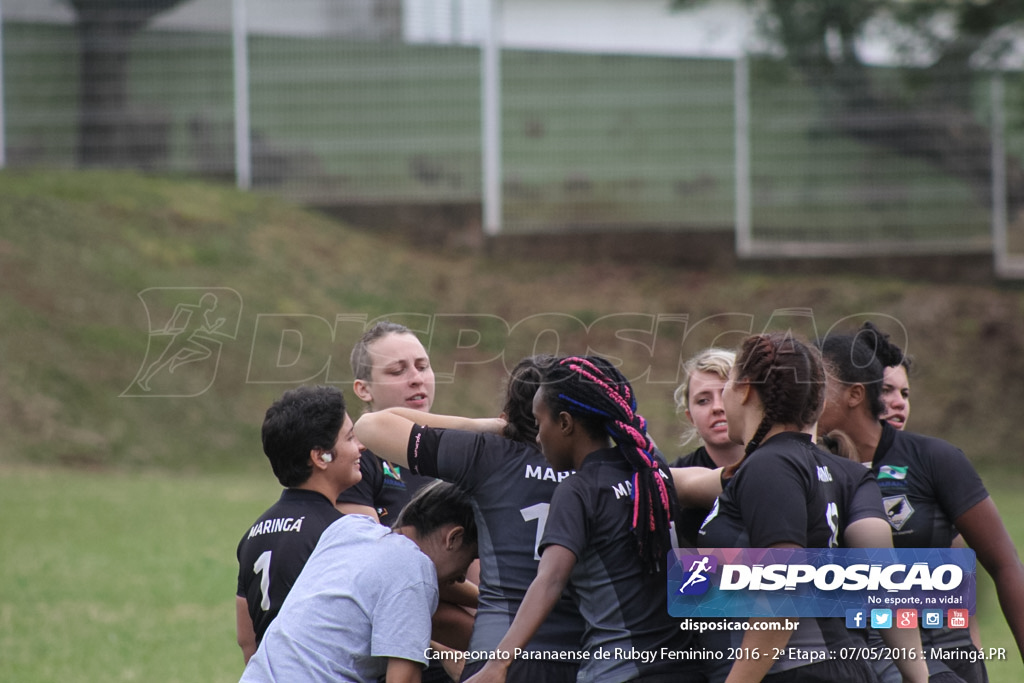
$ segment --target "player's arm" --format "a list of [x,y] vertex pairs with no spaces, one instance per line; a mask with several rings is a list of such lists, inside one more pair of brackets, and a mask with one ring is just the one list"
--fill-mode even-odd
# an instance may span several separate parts
[[477,608],[479,600],[479,589],[476,583],[468,580],[441,586],[439,589],[439,596],[440,600],[469,608]]
[[442,657],[440,662],[443,669],[453,681],[460,681],[466,661],[462,651],[457,651],[450,648],[441,643],[431,640],[431,648],[437,652],[447,652],[456,653],[456,656]]
[[342,514],[355,514],[364,515],[370,517],[375,521],[379,523],[379,517],[375,508],[368,506],[345,502],[337,502],[335,506]]
[[1024,658],[1024,568],[992,498],[986,497],[955,520],[955,526],[969,546],[976,552],[978,560],[993,579],[1003,614],[1014,637],[1020,653]]
[[[982,644],[979,623],[977,619],[970,620],[968,629],[974,647],[978,649],[982,649]],[[953,540],[951,544],[951,548],[967,549],[968,545],[959,533]]]
[[390,408],[385,410],[362,414],[355,424],[355,434],[361,443],[383,459],[408,467],[407,450],[412,429],[416,425],[485,433],[501,433],[506,425],[505,421],[499,418],[467,418],[455,416],[435,415],[406,408]]
[[714,503],[715,498],[722,492],[721,476],[723,468],[709,469],[701,467],[683,467],[679,468],[669,468],[677,492],[677,496],[682,506],[693,507],[710,508]]
[[387,663],[385,679],[386,683],[420,683],[422,676],[422,665],[414,661],[395,657],[387,658]]
[[[786,647],[793,632],[782,627],[786,620],[782,619],[750,619],[750,624],[759,623],[759,630],[750,629],[744,632],[740,650],[747,654],[735,660],[725,683],[754,683],[762,680],[776,659],[775,652]],[[792,543],[779,543],[769,546],[773,548],[799,548],[803,546]]]
[[[918,651],[918,657],[914,659],[903,657],[894,661],[905,683],[925,683],[928,679],[928,671],[920,637],[920,631],[916,629],[879,629],[879,633],[887,646],[899,652],[912,650]],[[843,533],[843,543],[846,547],[867,548],[893,548],[892,535],[892,528],[888,521],[875,517],[858,519],[848,524]]]
[[247,663],[257,649],[256,637],[251,617],[249,613],[247,600],[241,596],[236,596],[236,627],[237,641],[242,651],[244,663]]
[[[514,653],[516,649],[524,648],[550,613],[560,598],[577,560],[576,555],[569,549],[559,545],[548,545],[543,551],[536,576],[529,588],[511,626],[497,647],[497,651],[503,653]],[[478,673],[469,679],[468,683],[500,683],[505,680],[508,668],[513,661],[512,656],[491,658]]]

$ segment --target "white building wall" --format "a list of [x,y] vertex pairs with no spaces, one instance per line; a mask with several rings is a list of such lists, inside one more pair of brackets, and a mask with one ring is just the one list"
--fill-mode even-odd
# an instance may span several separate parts
[[[721,0],[687,12],[670,12],[670,0],[493,0],[501,3],[503,19],[502,45],[512,48],[642,54],[663,54],[720,57],[731,57],[739,54],[751,34],[752,22],[739,0]],[[247,0],[248,27],[251,33],[282,35],[373,35],[374,0]],[[401,0],[401,24],[403,36],[408,42],[478,44],[482,35],[486,0]],[[190,0],[158,16],[152,25],[157,28],[193,30],[230,31],[232,0]],[[70,23],[75,17],[65,0],[2,0],[5,19]]]
[[[671,0],[389,0],[401,13],[400,19],[391,19],[399,28],[381,27],[375,9],[379,0],[248,0],[248,28],[251,33],[275,35],[318,35],[374,37],[399,32],[406,42],[477,45],[482,37],[487,1],[501,6],[503,19],[501,43],[505,48],[730,58],[758,48],[753,17],[741,0],[716,0],[683,12],[670,11]],[[230,31],[232,0],[188,0],[157,17],[152,26],[167,29]],[[71,23],[75,18],[66,0],[0,0],[5,20]],[[860,48],[862,57],[869,63],[892,63],[898,59],[888,40],[890,31],[881,25],[870,27]],[[1006,30],[1014,45],[999,60],[1004,69],[1024,68],[1024,37]],[[927,63],[930,57],[923,50],[920,61]]]
[[669,0],[541,0],[506,0],[504,4],[504,46],[518,48],[640,54],[659,54],[716,57],[733,57],[740,54],[750,34],[752,25],[748,14],[738,2],[725,0],[684,12],[670,12]]

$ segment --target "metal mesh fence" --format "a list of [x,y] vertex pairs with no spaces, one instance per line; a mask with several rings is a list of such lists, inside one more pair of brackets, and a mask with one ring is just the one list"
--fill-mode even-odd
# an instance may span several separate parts
[[11,166],[38,165],[54,165],[69,166],[74,164],[77,115],[77,47],[71,27],[6,21],[3,28],[5,74],[3,83],[5,97],[6,161]]
[[[1006,200],[1006,252],[1024,255],[1024,82],[1020,72],[1004,73],[1001,104],[991,97],[992,80],[986,73],[935,84],[901,80],[895,70],[870,69],[871,92],[892,96],[846,100],[834,83],[816,82],[776,61],[750,60],[748,84],[738,89],[733,60],[509,49],[500,55],[502,229],[510,234],[565,230],[724,230],[746,221],[751,255],[966,251],[992,249],[995,105],[1003,122]],[[248,1],[248,118],[252,187],[316,205],[435,203],[477,205],[482,202],[481,28],[472,3],[383,0],[292,0],[283,12],[281,3]],[[45,0],[54,12],[41,18],[38,3],[7,3],[2,27],[5,157],[8,166],[109,166],[234,180],[238,171],[231,0],[193,0],[120,40],[92,42],[93,55],[86,55],[80,21],[56,0]],[[741,109],[749,124],[737,129]]]
[[732,69],[731,61],[536,52],[506,51],[503,55],[504,228],[510,232],[588,228],[632,230],[639,228],[731,228],[734,195]]
[[[67,166],[88,165],[133,168],[154,172],[197,173],[234,178],[233,145],[230,132],[233,128],[231,45],[229,34],[144,29],[131,37],[123,85],[113,83],[118,74],[100,72],[100,78],[83,84],[79,37],[73,25],[20,22],[8,19],[4,24],[4,75],[7,160],[10,166],[47,165]],[[93,115],[87,119],[82,100],[83,88],[101,92],[122,87],[125,93],[95,102]],[[111,51],[109,46],[100,44],[99,51]]]
[[[372,202],[444,201],[479,202],[480,190],[479,50],[473,47],[421,44],[402,41],[402,17],[394,8],[389,12],[351,17],[308,37],[253,35],[249,41],[250,92],[252,115],[253,175],[255,186],[279,189],[292,197],[320,204]],[[301,13],[304,2],[293,7]]]
[[808,82],[777,62],[752,62],[750,88],[750,149],[753,237],[766,253],[801,252],[810,243],[860,246],[865,251],[984,249],[989,247],[992,194],[992,147],[987,90],[991,80],[983,75],[973,82],[917,84],[923,93],[942,92],[965,104],[961,107],[929,100],[930,95],[894,91],[904,82],[882,67],[865,71],[866,84],[845,87],[857,95],[846,94],[834,83]]

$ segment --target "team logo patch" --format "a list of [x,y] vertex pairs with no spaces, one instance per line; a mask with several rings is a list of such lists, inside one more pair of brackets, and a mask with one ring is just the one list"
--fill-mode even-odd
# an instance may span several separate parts
[[878,479],[905,480],[907,475],[908,470],[908,466],[882,466],[879,471],[878,475]]
[[709,575],[714,574],[718,566],[718,558],[712,555],[688,555],[679,557],[678,561],[685,570],[683,582],[678,591],[681,595],[702,595],[707,592],[711,584]]
[[383,472],[385,477],[400,481],[402,480],[400,467],[392,464],[386,461],[383,461]]
[[897,531],[901,530],[909,519],[914,514],[914,509],[905,495],[888,497],[883,498],[883,505],[891,525]]

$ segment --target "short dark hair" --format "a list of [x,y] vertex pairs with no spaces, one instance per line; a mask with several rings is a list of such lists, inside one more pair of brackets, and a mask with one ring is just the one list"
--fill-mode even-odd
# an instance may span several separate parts
[[344,422],[346,408],[343,394],[336,386],[302,386],[287,391],[266,410],[261,432],[263,449],[279,482],[286,487],[295,487],[307,481],[312,473],[312,465],[309,460],[310,450],[317,449],[328,451],[333,448]]
[[401,511],[392,526],[395,530],[404,526],[412,526],[420,538],[450,524],[464,527],[463,543],[468,545],[478,543],[478,533],[472,504],[469,495],[453,484],[438,480],[419,489]]
[[360,339],[354,346],[350,355],[350,362],[354,379],[358,380],[369,381],[371,377],[373,365],[369,353],[369,346],[374,342],[390,334],[413,334],[411,330],[404,325],[386,320],[380,320],[363,333]]
[[880,395],[886,368],[903,364],[909,372],[910,362],[901,349],[890,341],[889,335],[885,334],[869,321],[854,333],[831,334],[817,343],[828,364],[829,370],[843,384],[859,384],[864,385],[870,411],[874,417],[879,418],[886,409]]

